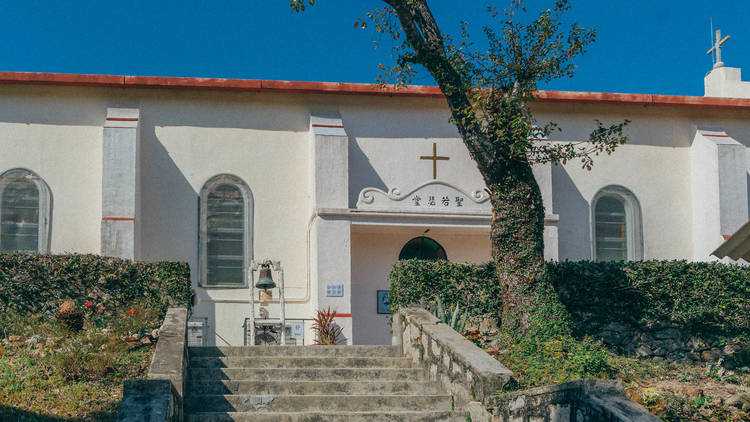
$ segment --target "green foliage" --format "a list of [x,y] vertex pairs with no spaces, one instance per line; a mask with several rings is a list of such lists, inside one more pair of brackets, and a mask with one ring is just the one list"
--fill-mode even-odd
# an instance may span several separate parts
[[435,300],[433,307],[430,309],[437,318],[448,325],[450,328],[459,333],[464,333],[469,314],[465,311],[460,314],[460,304],[455,304],[452,311],[446,312],[441,299],[438,296]]
[[452,309],[458,304],[470,317],[486,317],[499,318],[502,308],[499,285],[495,282],[489,283],[488,280],[495,280],[493,264],[478,265],[454,263],[446,260],[432,261],[414,259],[401,261],[395,264],[389,276],[390,286],[390,310],[395,313],[399,306],[415,303],[423,305],[433,309],[438,301]]
[[718,263],[689,262],[685,261],[581,262],[548,263],[548,274],[561,300],[574,316],[574,329],[580,334],[612,322],[628,323],[641,326],[650,326],[667,322],[692,332],[727,337],[738,336],[750,332],[750,268]]
[[[547,263],[547,276],[571,316],[574,335],[579,337],[595,333],[597,329],[612,322],[647,327],[666,322],[695,333],[727,337],[746,335],[750,330],[750,268],[718,263],[705,263],[681,261],[598,262],[572,261]],[[458,304],[472,316],[492,316],[498,319],[502,308],[499,287],[492,264],[475,265],[438,261],[409,260],[396,263],[389,277],[391,285],[390,304],[392,310],[410,303],[428,304],[438,298],[448,307]],[[553,320],[564,318],[551,318],[559,309],[544,309],[531,316]]]
[[609,353],[597,343],[588,338],[579,341],[568,335],[562,335],[552,338],[538,338],[525,337],[520,341],[509,345],[499,357],[503,364],[513,371],[517,376],[516,388],[525,388],[558,383],[585,378],[610,378],[613,373],[613,368],[608,362]]
[[163,314],[169,306],[190,306],[190,271],[187,263],[171,262],[159,262],[147,263],[90,255],[73,254],[69,255],[43,255],[22,253],[12,254],[0,253],[0,311],[12,310],[24,313],[42,313],[53,314],[66,299],[73,299],[81,307],[85,301],[91,301],[95,304],[110,304],[122,307],[136,302],[139,308],[159,309]]

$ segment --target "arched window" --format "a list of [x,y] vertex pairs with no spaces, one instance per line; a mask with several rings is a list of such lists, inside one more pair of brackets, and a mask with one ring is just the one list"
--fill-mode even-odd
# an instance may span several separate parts
[[643,259],[642,229],[641,222],[641,210],[637,198],[627,189],[621,186],[611,185],[600,190],[595,196],[592,202],[593,240],[593,258],[598,261],[612,261],[639,260]]
[[223,174],[211,178],[201,190],[200,201],[200,277],[202,286],[239,287],[246,286],[247,268],[252,257],[253,212],[253,198],[250,189],[242,180],[235,176]]
[[21,169],[12,169],[0,174],[0,252],[30,251],[34,252],[47,253],[49,249],[49,236],[51,205],[51,198],[50,191],[46,183],[38,176],[29,170]]
[[399,255],[399,260],[412,259],[424,259],[431,260],[448,259],[444,248],[436,241],[428,237],[421,236],[412,239],[404,245]]

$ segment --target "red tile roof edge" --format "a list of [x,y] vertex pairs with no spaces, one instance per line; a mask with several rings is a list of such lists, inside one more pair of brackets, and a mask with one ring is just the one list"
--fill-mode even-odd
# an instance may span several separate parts
[[[0,72],[0,84],[106,87],[135,88],[163,88],[197,90],[213,90],[282,93],[329,94],[334,95],[359,95],[438,98],[443,96],[439,88],[435,86],[410,85],[399,89],[383,88],[376,84],[324,82],[208,78],[143,76],[100,75],[22,72]],[[537,91],[536,98],[537,102],[596,103],[708,108],[750,109],[750,99],[665,95],[563,91]]]

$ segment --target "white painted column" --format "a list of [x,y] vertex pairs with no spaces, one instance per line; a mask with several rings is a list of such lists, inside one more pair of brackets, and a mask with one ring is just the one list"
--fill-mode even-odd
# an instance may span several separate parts
[[[316,309],[326,310],[329,306],[342,316],[335,320],[342,328],[348,344],[352,344],[351,293],[351,222],[344,218],[317,216],[311,231],[311,279],[313,304]],[[311,209],[316,213],[322,209],[339,208],[348,208],[348,138],[341,119],[337,114],[326,115],[311,113],[310,130],[309,170]]]
[[108,108],[103,133],[102,203],[101,244],[101,255],[106,256],[133,259],[139,258],[140,224],[138,220],[139,200],[139,176],[138,172],[139,158],[139,109],[117,108]]
[[538,185],[540,189],[545,209],[544,228],[544,256],[546,260],[558,261],[559,257],[558,227],[559,219],[559,215],[555,214],[553,209],[552,174],[552,164],[548,162],[543,164],[537,164],[531,167]]
[[697,261],[717,260],[709,254],[727,238],[748,221],[747,162],[745,147],[723,131],[698,129],[691,146],[692,204],[692,215],[693,259]]

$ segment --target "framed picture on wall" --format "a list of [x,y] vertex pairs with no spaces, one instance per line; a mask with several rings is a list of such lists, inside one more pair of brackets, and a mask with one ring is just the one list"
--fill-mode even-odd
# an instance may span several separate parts
[[377,314],[390,314],[389,305],[389,290],[377,290]]

